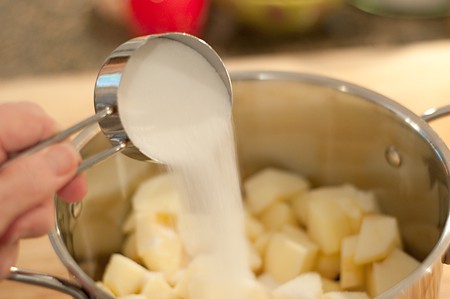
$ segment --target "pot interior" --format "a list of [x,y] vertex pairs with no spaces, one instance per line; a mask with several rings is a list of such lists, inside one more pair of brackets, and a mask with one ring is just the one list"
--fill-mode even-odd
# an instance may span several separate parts
[[[235,130],[241,176],[244,178],[266,166],[274,166],[296,171],[306,177],[316,186],[350,183],[360,188],[375,191],[384,212],[398,218],[402,231],[406,251],[422,261],[432,252],[443,233],[449,210],[448,171],[441,142],[425,122],[404,108],[379,95],[349,84],[313,76],[297,74],[271,74],[267,77],[249,74],[232,77],[233,81]],[[89,194],[81,206],[57,201],[58,230],[65,248],[56,248],[57,251],[66,251],[84,273],[95,280],[101,277],[105,264],[111,254],[120,250],[123,241],[122,224],[130,208],[130,198],[140,181],[165,170],[164,166],[153,163],[136,161],[122,155],[117,155],[87,171],[89,183]],[[109,146],[108,141],[99,133],[83,147],[82,154],[87,156]],[[416,229],[426,234],[428,242],[423,242],[423,236]]]

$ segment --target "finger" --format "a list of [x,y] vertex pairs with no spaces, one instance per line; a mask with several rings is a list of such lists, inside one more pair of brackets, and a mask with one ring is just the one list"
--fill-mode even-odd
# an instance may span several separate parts
[[87,187],[86,174],[82,173],[78,175],[72,180],[58,191],[58,196],[62,199],[68,202],[77,202],[82,200],[85,196],[87,192]]
[[15,263],[17,259],[19,248],[19,242],[15,242],[17,243],[10,244],[6,246],[0,246],[0,280],[4,279],[8,277],[10,273],[10,269]]
[[21,102],[19,103],[6,103],[0,105],[0,161],[6,160],[8,153],[16,152],[24,149],[38,142],[39,141],[49,137],[56,132],[56,123],[36,104],[25,102]]
[[0,235],[12,221],[31,207],[37,206],[43,203],[42,201],[51,199],[56,191],[60,189],[74,178],[79,162],[81,159],[79,154],[71,143],[61,143],[53,145],[42,151],[37,153],[14,161],[0,170],[0,205],[2,208],[2,217],[0,217]]
[[39,237],[48,233],[53,226],[55,221],[53,200],[47,200],[41,205],[32,208],[14,220],[7,229],[0,239],[0,247],[9,245],[17,242],[21,239]]

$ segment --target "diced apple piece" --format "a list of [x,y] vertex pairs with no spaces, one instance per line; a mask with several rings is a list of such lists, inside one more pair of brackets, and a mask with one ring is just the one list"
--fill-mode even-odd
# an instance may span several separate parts
[[311,271],[316,263],[317,258],[319,250],[317,244],[311,240],[311,239],[305,231],[299,227],[294,226],[290,225],[286,225],[279,231],[284,234],[302,246],[307,249],[307,253],[305,263],[304,263],[300,273],[302,272]]
[[341,186],[330,186],[317,188],[297,197],[292,200],[292,204],[294,212],[298,219],[303,225],[308,226],[308,220],[309,202],[318,198],[326,198],[337,201],[344,214],[348,217],[354,233],[358,232],[362,217],[366,214],[379,212],[378,202],[372,192],[368,192],[360,190],[351,185],[343,185]]
[[349,218],[352,224],[355,233],[359,233],[362,217],[368,214],[380,213],[380,208],[373,192],[360,190],[355,187],[356,186],[346,184],[346,185],[341,186],[341,196],[339,200],[342,206],[343,210]]
[[[165,277],[169,285],[174,288],[177,284],[178,285],[183,278],[185,271],[187,266],[188,265],[186,265],[175,273],[169,277]],[[187,264],[187,262],[185,263]]]
[[108,263],[105,270],[102,282],[116,296],[122,296],[130,294],[135,294],[140,292],[143,286],[148,270],[143,267],[132,260],[120,254],[113,254]]
[[342,288],[340,287],[340,283],[337,281],[326,278],[322,276],[321,278],[322,280],[322,284],[323,292],[325,293],[329,292],[342,291]]
[[158,212],[178,214],[180,210],[180,202],[177,188],[173,174],[165,173],[150,178],[139,185],[139,187],[132,198],[132,202],[133,210],[139,213],[153,214]]
[[258,251],[253,244],[249,241],[248,240],[248,245],[249,255],[248,253],[249,258],[250,268],[254,273],[259,273],[262,268],[262,259]]
[[357,206],[366,214],[380,213],[381,211],[380,207],[374,193],[372,191],[368,191],[360,190],[351,185],[346,185],[347,187],[348,188],[352,190],[353,194],[353,198]]
[[272,276],[277,282],[285,282],[292,279],[300,273],[300,267],[304,262],[306,254],[306,249],[285,235],[280,233],[273,233],[268,242],[264,258],[264,270]]
[[421,264],[408,254],[399,249],[394,249],[388,257],[383,261],[374,263],[368,270],[368,279],[367,284],[368,292],[371,297],[377,296],[391,288],[405,278],[417,268]]
[[99,281],[97,281],[96,284],[96,286],[109,295],[114,297],[115,296],[113,292],[105,285],[104,284],[103,282]]
[[352,290],[360,289],[364,286],[365,280],[364,270],[364,266],[355,264],[354,257],[358,240],[358,235],[354,235],[346,237],[342,240],[341,255],[341,267],[340,284],[343,289],[354,289]]
[[294,213],[292,209],[288,203],[284,202],[275,202],[267,208],[260,214],[258,218],[259,218],[261,222],[267,230],[277,230],[284,226],[289,224],[292,225],[296,225],[297,223]]
[[150,272],[145,283],[143,288],[141,294],[145,295],[147,299],[179,299],[180,297],[176,295],[175,291],[172,288],[168,283],[162,273],[154,272]]
[[140,260],[137,249],[137,241],[136,234],[132,233],[126,237],[121,251],[123,255],[137,262],[141,261]]
[[349,197],[337,197],[335,200],[339,205],[342,211],[347,217],[349,221],[350,225],[352,229],[352,233],[355,234],[359,232],[362,221],[364,214],[364,212],[358,207],[353,198]]
[[269,289],[265,286],[259,283],[258,282],[257,280],[253,279],[248,279],[246,284],[244,286],[245,290],[245,294],[244,297],[248,299],[269,299],[270,297],[269,293]]
[[137,228],[136,226],[137,249],[138,254],[147,268],[153,271],[161,271],[168,277],[169,277],[181,268],[184,260],[184,251],[182,242],[180,237],[174,230],[174,228],[166,223],[156,216],[142,215],[137,215],[136,220]]
[[286,200],[302,192],[306,191],[309,187],[309,182],[299,175],[288,171],[272,168],[267,168],[255,174],[244,181],[244,189],[247,200],[247,205],[250,211],[254,214],[258,214],[273,203],[277,201]]
[[323,295],[322,299],[369,299],[369,296],[364,292],[328,292]]
[[253,243],[255,248],[261,257],[263,257],[265,254],[270,238],[272,234],[271,232],[265,232],[259,236]]
[[295,277],[301,273],[311,270],[315,262],[315,258],[317,254],[317,247],[310,241],[307,238],[303,239],[295,239],[284,233],[276,232],[270,238],[264,257],[264,267],[265,271],[274,277],[278,282],[285,282]]
[[380,211],[378,203],[373,193],[373,192],[361,190],[352,185],[348,184],[337,186],[328,186],[322,187],[315,189],[319,192],[324,192],[324,196],[327,193],[336,199],[345,198],[351,199],[359,209],[361,209],[365,214],[370,213],[379,213]]
[[[221,290],[215,286],[212,282],[222,275],[217,272],[217,276],[213,275],[211,268],[214,261],[212,261],[207,255],[199,255],[192,260],[183,272],[183,274],[174,289],[176,294],[182,298],[193,299],[207,299],[215,292],[220,292]],[[221,294],[219,293],[218,298],[222,298]]]
[[249,298],[245,296],[249,292],[251,293],[260,299],[265,299],[264,297],[256,296],[256,290],[250,290],[255,287],[253,283],[254,281],[253,276],[250,271],[241,271],[241,269],[231,275],[228,269],[217,271],[219,265],[223,265],[222,261],[218,261],[217,256],[211,255],[212,256],[206,255],[197,256],[189,265],[186,271],[184,279],[186,279],[188,283],[184,287],[186,291],[186,298],[191,299],[208,299],[213,298],[218,299],[241,298]]
[[246,213],[245,222],[245,227],[247,238],[248,238],[252,241],[255,241],[265,230],[265,229],[262,223],[256,218],[249,213]]
[[312,243],[309,245],[314,245],[315,249],[318,246],[312,241],[308,235],[301,227],[290,225],[285,225],[278,231],[280,232],[299,242],[305,242]]
[[306,227],[308,226],[308,219],[309,203],[313,198],[313,196],[309,196],[311,192],[312,191],[308,192],[305,192],[300,194],[296,196],[290,201],[292,208],[293,212],[300,224]]
[[394,248],[401,247],[401,239],[396,218],[388,215],[377,214],[369,215],[364,217],[358,239],[354,259],[355,264],[367,264],[367,263],[379,261],[385,258],[391,253]]
[[268,273],[263,273],[257,277],[257,281],[264,286],[269,290],[273,290],[281,285],[281,283],[277,281]]
[[127,217],[124,222],[122,228],[123,233],[128,234],[129,234],[135,231],[135,213],[133,212],[131,212]]
[[275,289],[272,293],[274,299],[321,299],[323,294],[321,276],[317,273],[312,272],[308,273],[305,273],[290,280]]
[[141,294],[128,294],[130,295],[126,295],[118,297],[118,299],[147,299],[147,297],[145,295]]
[[321,252],[319,252],[314,270],[323,276],[324,277],[333,280],[338,278],[341,270],[340,261],[340,253],[328,255]]
[[338,201],[328,197],[317,197],[309,202],[308,225],[307,230],[309,235],[318,245],[321,251],[325,254],[336,254],[340,252],[341,240],[345,237],[351,235],[353,231],[350,221],[339,205]]
[[178,297],[183,298],[187,298],[188,293],[189,281],[189,275],[188,273],[189,265],[185,268],[179,271],[173,276],[171,277],[176,278],[174,282],[174,289],[173,287],[174,292]]
[[[354,209],[356,208],[361,215],[361,211],[357,207],[355,203],[354,205],[351,200],[350,195],[346,187],[340,186],[328,186],[314,189],[304,193],[297,196],[291,200],[294,212],[298,219],[304,226],[308,227],[309,209],[309,202],[319,199],[320,200],[325,199],[333,201],[343,200],[344,199],[352,204]],[[352,211],[345,211],[344,210],[345,214],[354,212]],[[339,202],[339,208],[343,205]]]
[[373,193],[373,192],[361,190],[352,185],[348,184],[343,185],[334,187],[323,187],[319,189],[327,189],[334,193],[337,198],[346,198],[351,199],[354,203],[364,214],[373,213],[379,213],[380,209],[377,201]]

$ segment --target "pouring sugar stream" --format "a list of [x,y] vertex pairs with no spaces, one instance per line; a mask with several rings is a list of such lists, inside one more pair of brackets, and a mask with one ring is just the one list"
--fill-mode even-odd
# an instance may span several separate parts
[[124,71],[124,76],[118,91],[118,108],[123,127],[135,146],[144,154],[168,165],[178,180],[181,191],[183,212],[180,220],[183,239],[188,255],[196,258],[196,266],[201,268],[201,277],[198,277],[198,287],[202,288],[200,299],[218,298],[218,293],[225,298],[244,298],[242,284],[251,277],[248,268],[247,253],[243,220],[243,212],[235,154],[231,115],[231,103],[230,94],[221,78],[211,64],[201,55],[190,47],[172,40],[155,39],[149,41],[131,57]]
[[[188,256],[195,257],[196,273],[192,276],[196,299],[225,298],[245,298],[245,287],[252,275],[248,268],[247,248],[243,222],[243,211],[235,153],[231,114],[231,85],[229,76],[221,60],[211,47],[194,36],[181,33],[169,33],[159,35],[139,37],[123,44],[113,51],[100,71],[96,82],[94,102],[96,114],[25,151],[23,155],[39,150],[97,122],[113,146],[85,160],[79,167],[79,171],[83,171],[119,151],[132,158],[139,160],[156,160],[164,163],[171,169],[177,179],[183,209],[180,224],[181,234]],[[20,273],[12,270],[10,279],[21,280]],[[89,127],[85,132],[89,135]]]

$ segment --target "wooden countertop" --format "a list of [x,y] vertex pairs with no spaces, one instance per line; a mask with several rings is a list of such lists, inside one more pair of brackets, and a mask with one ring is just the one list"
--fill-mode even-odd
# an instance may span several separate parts
[[[432,107],[450,104],[450,41],[439,41],[394,48],[353,48],[306,54],[289,53],[273,56],[255,56],[224,61],[229,70],[272,70],[309,72],[320,74],[355,83],[376,91],[395,100],[419,114]],[[96,74],[69,74],[45,77],[16,79],[0,82],[0,102],[26,100],[34,101],[40,104],[65,127],[91,115],[93,111],[93,90]],[[46,237],[22,241],[18,266],[67,278],[67,272],[58,259]],[[8,281],[0,282],[0,299],[13,298],[33,298],[48,299],[69,297],[49,290]],[[450,145],[450,120],[441,120],[432,124],[442,138]],[[440,299],[450,298],[450,266],[445,266]]]

